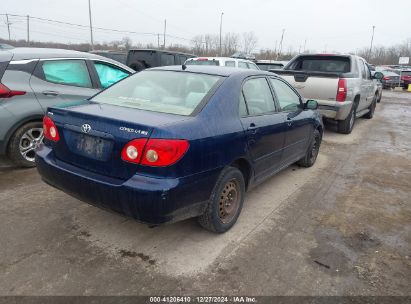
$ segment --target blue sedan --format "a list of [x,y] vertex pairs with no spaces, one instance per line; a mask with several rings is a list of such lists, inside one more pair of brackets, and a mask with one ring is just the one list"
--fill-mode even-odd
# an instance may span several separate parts
[[243,204],[245,192],[295,162],[304,167],[311,167],[317,159],[323,132],[322,121],[316,109],[318,104],[312,100],[305,101],[286,81],[274,74],[264,71],[201,66],[174,66],[149,69],[125,79],[87,100],[49,108],[43,121],[45,141],[37,151],[36,160],[38,171],[45,182],[79,199],[99,207],[115,211],[150,225],[155,225],[196,217],[201,225],[208,230],[221,233],[231,228],[239,217]]

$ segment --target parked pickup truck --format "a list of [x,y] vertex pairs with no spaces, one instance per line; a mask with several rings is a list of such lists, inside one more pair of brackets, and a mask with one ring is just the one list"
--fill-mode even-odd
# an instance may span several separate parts
[[379,94],[375,79],[380,79],[384,76],[378,72],[372,75],[365,60],[360,57],[352,55],[308,54],[296,55],[282,70],[270,70],[273,72],[280,75],[292,85],[304,98],[317,100],[321,114],[326,118],[337,121],[338,127],[338,132],[348,134],[352,131],[356,118],[363,116],[369,119],[373,117],[374,112]]

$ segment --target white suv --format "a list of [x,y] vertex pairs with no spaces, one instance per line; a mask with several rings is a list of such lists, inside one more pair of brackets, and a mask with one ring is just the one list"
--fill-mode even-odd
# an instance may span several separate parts
[[239,68],[251,69],[260,70],[258,66],[254,63],[248,60],[228,57],[199,57],[195,58],[191,58],[189,59],[185,62],[185,65],[200,65],[221,66]]

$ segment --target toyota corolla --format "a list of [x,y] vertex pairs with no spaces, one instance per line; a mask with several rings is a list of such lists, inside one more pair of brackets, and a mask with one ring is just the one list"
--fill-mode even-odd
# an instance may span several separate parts
[[147,224],[154,225],[195,217],[204,228],[218,233],[225,232],[233,226],[239,217],[243,204],[245,192],[295,162],[304,167],[311,167],[317,158],[322,138],[323,126],[314,100],[305,101],[287,82],[274,74],[262,71],[219,67],[176,66],[145,70],[118,83],[85,101],[49,108],[43,122],[45,141],[37,150],[36,161],[38,170],[45,182],[81,200],[102,208],[113,210]]

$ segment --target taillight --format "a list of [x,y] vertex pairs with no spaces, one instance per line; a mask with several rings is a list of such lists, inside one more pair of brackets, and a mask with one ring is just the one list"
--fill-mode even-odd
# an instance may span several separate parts
[[390,80],[391,78],[387,76],[383,77],[383,80]]
[[336,101],[340,102],[344,102],[346,100],[347,94],[347,86],[346,79],[339,79],[338,84],[337,90]]
[[133,140],[126,144],[121,153],[121,156],[124,161],[135,163],[139,164],[143,154],[145,145],[146,145],[148,139],[147,138],[143,138],[141,139],[137,139]]
[[15,90],[11,90],[6,86],[4,84],[0,83],[0,98],[10,98],[14,96],[23,95],[27,93],[25,91]]
[[43,121],[43,127],[44,137],[52,141],[55,141],[56,143],[60,139],[58,131],[56,126],[49,116],[44,116]]
[[189,146],[188,140],[170,139],[135,139],[126,144],[121,153],[122,159],[126,161],[148,166],[163,167],[172,165],[182,158]]

